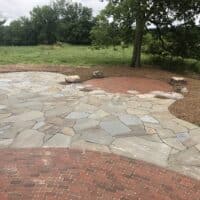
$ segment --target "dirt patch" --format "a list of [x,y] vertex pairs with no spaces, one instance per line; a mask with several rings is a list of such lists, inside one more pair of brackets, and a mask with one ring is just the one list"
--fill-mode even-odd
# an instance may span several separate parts
[[98,87],[106,91],[114,93],[125,93],[129,90],[135,90],[141,93],[148,93],[152,91],[158,91],[156,90],[168,92],[171,91],[172,91],[172,87],[168,84],[165,82],[158,80],[144,78],[132,77],[108,77],[110,78],[97,79],[93,79],[85,82],[85,84],[89,84],[95,87]]
[[[121,77],[148,78],[161,81],[167,84],[169,80],[172,76],[179,76],[177,74],[157,69],[146,67],[138,69],[134,69],[127,66],[122,66],[104,67],[100,66],[90,67],[74,67],[60,66],[38,65],[11,65],[5,66],[0,66],[0,73],[7,72],[33,71],[39,71],[56,72],[68,75],[72,75],[76,74],[81,76],[82,81],[86,81],[92,79],[92,72],[96,70],[100,70],[104,73],[106,77]],[[169,108],[171,112],[177,117],[198,125],[200,125],[200,79],[198,75],[195,79],[189,78],[187,74],[183,76],[187,77],[189,93],[185,97],[185,98],[175,103]]]

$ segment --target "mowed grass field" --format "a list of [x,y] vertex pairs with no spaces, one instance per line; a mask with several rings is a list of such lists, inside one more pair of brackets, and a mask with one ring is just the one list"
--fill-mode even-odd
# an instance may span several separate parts
[[61,47],[53,45],[49,46],[41,45],[43,46],[14,47],[0,47],[0,65],[11,64],[41,64],[60,65],[81,66],[85,65],[89,66],[96,65],[118,65],[131,63],[130,62],[132,52],[132,48],[128,48],[123,50],[119,47],[117,51],[112,48],[96,50],[88,46],[81,46],[65,45]]
[[[38,46],[12,47],[0,47],[0,65],[19,64],[46,64],[52,66],[56,65],[77,66],[114,66],[129,65],[131,61],[132,51],[131,45],[129,48],[123,49],[120,46],[115,49],[111,47],[103,49],[95,49],[89,46],[78,46],[66,44],[62,46],[51,45],[53,46],[43,45]],[[167,70],[176,71],[186,71],[184,70],[200,73],[200,61],[189,59],[184,60],[180,58],[176,58],[172,60],[171,58],[164,58],[159,56],[155,56],[144,54],[142,54],[142,64],[151,65],[157,66]]]

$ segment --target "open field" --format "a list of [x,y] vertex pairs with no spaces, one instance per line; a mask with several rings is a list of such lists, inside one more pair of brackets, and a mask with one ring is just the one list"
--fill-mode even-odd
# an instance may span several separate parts
[[64,45],[63,47],[57,46],[44,46],[22,47],[0,47],[0,64],[40,64],[61,65],[66,64],[72,66],[81,66],[85,65],[89,66],[96,65],[113,65],[117,64],[117,65],[130,63],[131,53],[131,48],[126,49],[123,51],[119,49],[118,51],[114,51],[113,48],[98,50],[94,50],[86,46],[80,46]]
[[[14,47],[0,47],[0,65],[13,64],[40,64],[57,65],[80,66],[102,66],[125,65],[129,65],[131,59],[132,51],[132,47],[127,48],[123,49],[119,46],[116,51],[111,47],[107,49],[103,49],[97,50],[92,48],[88,46],[75,46],[71,45],[57,46],[47,46],[44,45],[40,46]],[[195,60],[189,59],[185,60],[178,58],[172,60],[168,58],[163,59],[157,56],[154,56],[143,54],[142,59],[143,64],[160,66],[161,68],[166,69],[173,71],[182,71],[186,70],[198,72],[200,73],[200,62]]]

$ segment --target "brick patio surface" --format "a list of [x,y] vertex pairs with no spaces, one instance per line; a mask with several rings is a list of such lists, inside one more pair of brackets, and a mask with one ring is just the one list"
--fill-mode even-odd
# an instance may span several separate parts
[[187,177],[144,162],[130,159],[111,154],[92,152],[87,151],[83,152],[77,150],[61,149],[40,149],[4,149],[0,150],[0,200],[71,200],[94,200],[98,199],[107,200],[140,200],[200,200],[200,182]]

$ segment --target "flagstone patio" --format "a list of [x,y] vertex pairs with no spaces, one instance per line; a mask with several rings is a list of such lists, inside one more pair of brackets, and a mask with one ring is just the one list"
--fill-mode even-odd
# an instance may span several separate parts
[[0,148],[33,148],[50,147],[77,148],[83,150],[91,150],[122,155],[134,159],[141,160],[152,163],[165,168],[173,170],[200,180],[200,127],[179,119],[168,112],[168,108],[175,100],[153,98],[149,95],[127,94],[109,93],[99,89],[89,92],[80,91],[85,87],[81,84],[64,85],[60,84],[66,77],[60,74],[43,72],[22,72],[17,73],[0,74]]

